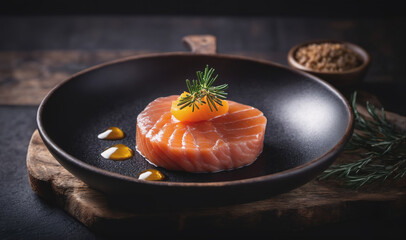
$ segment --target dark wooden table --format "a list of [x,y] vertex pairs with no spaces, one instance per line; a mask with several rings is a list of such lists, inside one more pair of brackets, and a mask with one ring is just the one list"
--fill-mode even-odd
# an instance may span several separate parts
[[[269,60],[287,65],[286,55],[290,47],[298,43],[313,39],[325,38],[350,41],[362,46],[371,53],[372,63],[364,84],[360,88],[377,95],[387,110],[406,115],[406,62],[405,58],[406,22],[404,17],[367,18],[287,17],[224,17],[126,16],[1,16],[0,21],[0,111],[0,239],[54,239],[58,238],[89,239],[104,238],[93,233],[77,221],[58,208],[39,198],[31,189],[28,182],[25,161],[29,139],[36,128],[35,116],[38,105],[44,94],[57,83],[71,74],[92,65],[120,57],[147,52],[166,52],[187,50],[180,44],[183,36],[193,34],[211,34],[216,36],[218,41],[218,52],[223,53],[247,56]],[[360,219],[300,231],[276,233],[285,236],[330,236],[405,237],[405,219],[386,217],[380,220],[374,217],[372,206],[370,211]],[[276,236],[274,232],[270,231],[268,236]],[[257,235],[253,231],[250,236]]]

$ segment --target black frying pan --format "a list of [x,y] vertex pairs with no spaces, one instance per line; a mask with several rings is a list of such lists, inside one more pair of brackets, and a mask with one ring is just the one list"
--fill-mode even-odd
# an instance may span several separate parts
[[[213,51],[210,37],[202,37],[198,45],[192,43],[193,53],[168,53],[129,57],[93,67],[80,72],[60,84],[47,95],[39,107],[37,118],[39,131],[46,145],[55,158],[69,171],[91,187],[109,194],[128,194],[146,198],[150,197],[178,201],[215,202],[253,200],[285,192],[300,186],[314,178],[331,164],[349,139],[353,129],[353,117],[348,103],[338,91],[323,81],[311,75],[270,62],[242,57],[218,54],[205,54],[196,52]],[[179,94],[185,89],[185,78],[194,79],[196,71],[204,68],[207,64],[215,69],[219,76],[216,84],[229,83],[229,99],[253,106],[263,111],[268,120],[265,137],[263,152],[253,164],[239,169],[216,173],[190,173],[171,171],[159,168],[168,178],[163,182],[137,180],[138,174],[142,171],[154,167],[137,154],[132,159],[118,162],[104,159],[99,154],[106,148],[117,143],[123,143],[135,149],[136,117],[147,104],[158,97]],[[127,135],[125,139],[112,142],[99,140],[96,135],[109,126],[117,126],[124,130]]]

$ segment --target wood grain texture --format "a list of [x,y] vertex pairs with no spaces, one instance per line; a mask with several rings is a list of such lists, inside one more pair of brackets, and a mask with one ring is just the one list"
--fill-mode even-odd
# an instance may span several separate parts
[[[151,53],[151,51],[119,50],[90,50],[86,51],[70,50],[45,50],[41,51],[32,51],[26,52],[10,51],[0,52],[0,105],[38,105],[49,91],[58,84],[72,75],[80,71],[92,66],[112,60],[142,54]],[[215,53],[216,49],[215,41],[215,37],[211,36],[207,36],[207,43],[199,43],[194,42],[190,45],[196,47],[197,51],[205,51],[208,53]],[[242,55],[265,59],[268,57],[263,54],[245,52],[243,53],[234,53],[237,55]],[[195,38],[192,41],[200,40]]]
[[[259,232],[268,232],[293,231],[365,217],[377,217],[381,218],[404,214],[406,207],[406,186],[404,182],[390,185],[380,185],[371,187],[364,190],[354,190],[346,189],[331,181],[322,182],[314,180],[299,188],[283,194],[259,201],[241,204],[225,206],[180,207],[166,206],[164,199],[154,203],[142,201],[142,196],[135,199],[128,199],[109,197],[91,188],[73,176],[58,163],[47,150],[38,132],[35,130],[29,145],[27,157],[27,166],[30,183],[33,190],[41,197],[59,206],[75,218],[91,229],[97,232],[115,234],[126,234],[159,229],[172,233],[201,231],[201,227],[205,226],[206,233],[223,232],[231,231],[240,232],[254,231]],[[345,153],[340,155],[337,161],[349,161],[355,157]]]
[[49,50],[47,51],[37,51],[25,52],[9,51],[0,53],[0,104],[15,105],[38,105],[49,91],[59,83],[69,77],[73,74],[91,66],[119,58],[145,53],[141,51],[127,50],[114,51],[104,50],[93,51],[57,50]]

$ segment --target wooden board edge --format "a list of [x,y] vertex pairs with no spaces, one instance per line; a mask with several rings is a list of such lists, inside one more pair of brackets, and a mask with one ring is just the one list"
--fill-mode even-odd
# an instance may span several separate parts
[[[289,230],[298,231],[308,228],[345,221],[349,219],[357,218],[357,212],[367,212],[371,206],[379,210],[376,214],[385,215],[380,209],[385,209],[395,213],[399,213],[406,208],[406,191],[400,192],[399,195],[387,196],[384,200],[375,194],[371,194],[369,202],[364,199],[367,193],[363,193],[357,197],[355,191],[344,198],[336,200],[332,195],[330,203],[324,196],[325,202],[317,206],[306,203],[304,198],[302,205],[299,201],[296,209],[283,208],[277,209],[271,208],[274,200],[281,201],[280,196],[255,202],[236,205],[210,208],[201,208],[182,210],[178,212],[170,211],[163,213],[161,217],[157,219],[157,215],[151,216],[144,212],[138,213],[120,213],[114,216],[100,212],[87,212],[82,209],[82,202],[76,200],[70,204],[66,196],[62,196],[67,192],[60,192],[57,186],[53,183],[53,179],[48,176],[40,176],[30,170],[30,161],[36,158],[32,142],[38,140],[39,134],[36,129],[31,138],[27,154],[27,164],[28,176],[31,187],[38,196],[58,206],[93,231],[102,233],[112,231],[113,227],[117,232],[128,233],[132,231],[135,225],[145,229],[157,222],[168,227],[167,231],[174,230],[184,232],[189,232],[196,228],[197,223],[206,225],[214,230],[216,224],[220,224],[222,228],[231,230],[236,223],[244,225],[246,229],[255,228],[264,230],[268,228],[265,223],[271,224],[270,228],[281,229],[287,224]],[[294,198],[296,194],[305,194],[319,183],[311,182],[305,189],[295,190],[284,194],[283,198],[288,200]],[[323,183],[326,193],[330,192],[329,185]],[[355,211],[345,215],[345,211]],[[262,215],[265,209],[267,214]],[[219,217],[219,212],[224,213]]]

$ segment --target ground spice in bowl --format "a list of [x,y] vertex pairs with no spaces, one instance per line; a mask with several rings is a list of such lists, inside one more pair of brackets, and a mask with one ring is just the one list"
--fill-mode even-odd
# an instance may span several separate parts
[[360,66],[362,62],[359,56],[353,51],[347,47],[343,44],[339,43],[314,43],[299,48],[295,53],[295,60],[300,64],[309,69],[317,71],[326,72],[341,72],[349,70]]

